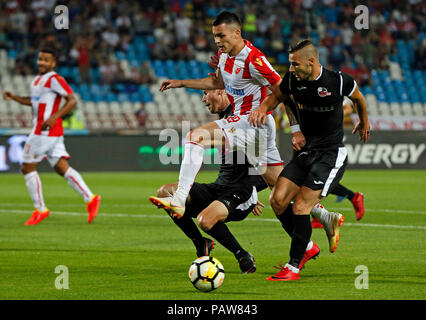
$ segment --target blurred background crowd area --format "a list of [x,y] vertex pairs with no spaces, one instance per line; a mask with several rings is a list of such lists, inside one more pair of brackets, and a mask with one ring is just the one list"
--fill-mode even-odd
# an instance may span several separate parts
[[[365,94],[374,95],[377,106],[372,111],[384,109],[379,103],[398,104],[398,112],[403,112],[402,104],[426,103],[425,51],[426,3],[420,0],[399,1],[395,0],[368,1],[369,29],[357,30],[354,26],[356,15],[353,8],[366,2],[343,0],[258,0],[254,1],[236,0],[165,0],[159,1],[73,0],[67,1],[45,0],[9,0],[0,2],[0,62],[2,69],[2,87],[15,83],[27,85],[36,71],[36,58],[38,46],[42,41],[55,39],[61,45],[57,72],[64,76],[81,99],[84,116],[99,111],[112,103],[125,104],[132,113],[153,114],[151,118],[160,127],[176,122],[172,116],[182,111],[175,101],[192,101],[201,105],[201,96],[198,90],[182,90],[171,98],[157,97],[158,83],[162,78],[203,78],[211,71],[206,62],[217,50],[211,34],[211,25],[216,15],[225,9],[238,13],[243,23],[243,37],[249,40],[265,54],[280,74],[284,74],[288,67],[288,48],[302,38],[311,38],[319,48],[321,64],[332,69],[347,72],[355,78]],[[68,8],[69,28],[64,30],[54,28],[54,10],[57,5],[64,5]],[[119,125],[134,127],[151,126],[151,121],[124,120]],[[186,114],[197,113],[200,123],[208,119],[208,112],[197,112],[187,106]],[[85,121],[85,125],[95,129],[103,125]],[[96,108],[88,112],[84,102],[89,102]],[[192,95],[197,95],[198,99],[188,99]]]

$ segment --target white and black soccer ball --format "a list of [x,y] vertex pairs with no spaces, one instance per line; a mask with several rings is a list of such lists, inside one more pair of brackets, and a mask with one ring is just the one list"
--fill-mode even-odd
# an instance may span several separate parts
[[218,259],[208,256],[202,256],[193,261],[189,269],[189,278],[194,287],[203,292],[208,292],[216,289],[222,285],[225,275],[223,266]]

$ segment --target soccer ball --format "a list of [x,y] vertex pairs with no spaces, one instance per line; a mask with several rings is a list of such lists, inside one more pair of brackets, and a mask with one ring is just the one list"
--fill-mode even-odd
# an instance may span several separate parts
[[203,256],[196,259],[191,265],[189,269],[189,278],[194,287],[203,292],[208,292],[218,288],[222,285],[225,275],[223,266],[218,259],[208,256]]

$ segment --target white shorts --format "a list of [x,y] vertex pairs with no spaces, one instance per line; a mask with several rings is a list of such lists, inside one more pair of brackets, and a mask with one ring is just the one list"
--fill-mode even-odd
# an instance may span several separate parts
[[59,159],[64,158],[68,159],[71,157],[66,150],[64,143],[64,136],[54,137],[38,135],[30,134],[25,144],[23,154],[23,163],[37,163],[41,162],[45,157],[53,168],[59,160]]
[[225,138],[225,152],[240,150],[244,151],[250,164],[257,169],[261,166],[268,165],[268,166],[283,165],[283,162],[276,146],[276,128],[274,119],[272,115],[268,115],[265,125],[258,127],[251,126],[248,121],[248,114],[244,115],[237,115],[215,121],[221,130]]

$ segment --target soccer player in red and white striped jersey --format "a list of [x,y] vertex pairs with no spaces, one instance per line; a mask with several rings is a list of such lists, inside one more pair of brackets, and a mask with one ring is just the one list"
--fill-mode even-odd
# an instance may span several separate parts
[[220,52],[219,63],[216,76],[202,79],[164,80],[160,87],[160,91],[183,87],[203,90],[224,89],[233,108],[234,116],[212,122],[191,131],[186,138],[185,151],[180,170],[178,188],[171,201],[154,197],[150,198],[154,205],[165,207],[178,216],[182,216],[185,210],[185,201],[203,161],[204,146],[224,146],[226,151],[245,150],[247,158],[254,168],[260,168],[263,172],[262,176],[270,187],[274,185],[283,167],[283,163],[275,143],[276,128],[273,117],[269,115],[262,128],[253,128],[248,121],[248,116],[251,111],[257,108],[266,97],[268,87],[278,86],[281,78],[268,62],[263,53],[242,37],[241,30],[241,22],[237,15],[228,11],[224,11],[218,15],[213,23],[212,30],[215,42]]
[[[36,170],[39,163],[46,158],[50,164],[58,174],[64,177],[71,186],[75,190],[82,196],[87,204],[88,218],[89,223],[96,217],[100,203],[100,196],[93,194],[79,173],[68,164],[69,155],[64,144],[64,131],[62,123],[62,117],[71,111],[77,103],[72,90],[64,79],[54,71],[56,64],[56,49],[54,43],[48,42],[41,47],[38,56],[37,64],[39,72],[31,84],[30,91],[30,97],[21,97],[7,91],[2,94],[5,100],[13,100],[33,108],[33,128],[24,146],[23,161],[21,170],[25,177],[26,185],[35,208],[33,214],[25,225],[34,225],[49,216],[50,212],[45,205],[42,190],[42,183]],[[62,98],[66,99],[65,104],[61,107]]]

